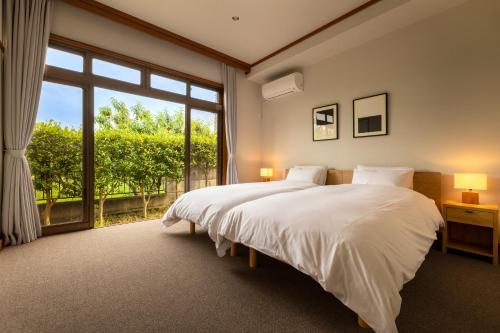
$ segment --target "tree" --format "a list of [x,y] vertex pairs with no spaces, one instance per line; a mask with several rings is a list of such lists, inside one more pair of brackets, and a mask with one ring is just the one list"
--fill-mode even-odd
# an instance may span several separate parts
[[95,182],[94,183],[95,191],[98,197],[99,222],[102,226],[104,223],[104,205],[106,200],[109,195],[115,192],[123,181],[123,162],[126,157],[122,145],[122,140],[120,136],[120,132],[110,128],[106,127],[95,132],[94,167]]
[[[176,181],[183,179],[184,159],[184,111],[180,109],[172,113],[166,109],[155,116],[140,103],[133,105],[129,110],[125,104],[112,98],[110,106],[100,108],[95,121],[98,128],[96,132],[96,191],[99,196],[99,214],[101,222],[103,218],[103,206],[108,192],[113,190],[117,181],[127,179],[131,188],[141,196],[143,203],[143,214],[146,218],[152,194],[159,192],[163,181],[167,177]],[[104,139],[113,137],[119,143],[119,149],[117,144]],[[121,155],[121,159],[117,153],[118,149]],[[101,132],[108,134],[101,136]],[[115,132],[116,136],[110,135]],[[117,180],[116,175],[120,175]]]
[[211,134],[207,135],[197,135],[192,137],[191,146],[191,163],[192,167],[195,167],[203,173],[205,182],[205,187],[209,186],[208,185],[208,180],[210,172],[216,168],[217,160],[217,138],[215,134]]
[[74,197],[79,197],[82,193],[82,134],[81,129],[72,129],[67,127],[63,127],[57,122],[50,120],[50,121],[37,123],[34,130],[31,142],[27,150],[27,158],[29,161],[35,187],[37,191],[41,191],[44,195],[46,202],[44,210],[42,213],[42,225],[50,225],[51,211],[52,207],[61,196]]
[[156,121],[158,132],[162,132],[166,130],[168,133],[175,134],[184,134],[185,130],[185,114],[183,109],[178,109],[171,114],[168,110],[164,110],[156,116]]

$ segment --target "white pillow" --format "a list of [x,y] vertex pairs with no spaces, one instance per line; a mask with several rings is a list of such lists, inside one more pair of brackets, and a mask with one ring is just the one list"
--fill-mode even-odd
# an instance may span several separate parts
[[407,187],[408,188],[413,189],[413,181],[414,169],[410,167],[397,166],[395,167],[377,166],[373,166],[357,165],[356,169],[359,170],[380,171],[390,172],[391,171],[403,171],[408,172],[408,174],[403,187]]
[[324,166],[316,166],[312,165],[308,166],[304,165],[305,166],[294,166],[297,168],[311,168],[316,169],[318,170],[317,179],[313,182],[319,185],[325,185],[327,177],[328,169],[328,167]]
[[356,169],[361,170],[383,171],[389,170],[393,170],[402,171],[400,170],[407,171],[414,171],[414,169],[409,167],[391,167],[373,166],[357,165]]
[[413,177],[414,171],[402,170],[364,170],[354,169],[353,175],[352,184],[368,184],[389,185],[403,187],[411,189],[413,188]]
[[294,167],[289,170],[286,178],[287,180],[298,181],[313,183],[320,185],[324,185],[324,180],[322,184],[321,182],[324,177],[326,181],[326,178],[323,174],[323,168],[305,167]]

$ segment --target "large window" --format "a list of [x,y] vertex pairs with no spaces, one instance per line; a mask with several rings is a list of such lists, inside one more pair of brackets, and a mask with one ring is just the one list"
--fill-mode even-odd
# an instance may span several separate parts
[[185,122],[186,105],[97,87],[94,90],[94,133],[95,137],[94,152],[95,159],[94,168],[96,204],[95,214],[96,218],[95,226],[103,226],[134,221],[140,219],[161,217],[167,205],[184,192]]
[[219,85],[188,75],[178,78],[167,69],[79,43],[51,41],[46,60],[45,79],[33,138],[27,153],[36,190],[38,207],[45,226],[53,232],[128,222],[161,216],[169,205],[183,192],[220,183],[222,166],[222,110]]
[[191,109],[191,116],[190,159],[190,189],[195,189],[217,185],[217,173],[219,160],[218,157],[219,148],[217,139],[219,130],[218,126],[217,113]]
[[33,182],[35,187],[38,207],[43,226],[83,221],[83,159],[82,154],[83,150],[82,135],[83,103],[83,88],[49,82],[43,82],[37,120],[31,141],[26,153],[31,169]]

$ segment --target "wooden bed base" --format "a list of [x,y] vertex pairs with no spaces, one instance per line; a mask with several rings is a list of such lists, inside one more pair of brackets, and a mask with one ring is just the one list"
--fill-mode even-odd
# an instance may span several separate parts
[[191,222],[189,222],[190,226],[190,228],[189,232],[191,235],[195,234],[195,223]]
[[231,244],[230,252],[230,256],[233,257],[237,256],[237,243],[233,242]]
[[248,262],[250,270],[251,269],[253,269],[257,267],[257,252],[255,249],[251,248],[249,248],[249,262]]

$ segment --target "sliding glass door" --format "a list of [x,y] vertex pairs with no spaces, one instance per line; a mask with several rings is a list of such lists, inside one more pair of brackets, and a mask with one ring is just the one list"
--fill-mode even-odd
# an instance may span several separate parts
[[185,105],[97,87],[94,90],[94,190],[96,198],[95,203],[95,227],[100,227],[161,217],[171,202],[184,192],[185,124]]
[[191,109],[190,118],[190,149],[189,156],[190,160],[189,167],[189,188],[190,190],[213,186],[219,184],[220,175],[219,170],[219,156],[220,152],[219,131],[220,122],[217,113],[195,109]]
[[44,234],[124,223],[160,217],[172,202],[185,191],[219,184],[222,176],[222,117],[221,92],[217,85],[192,76],[176,77],[167,69],[76,42],[71,45],[51,41],[46,60],[46,67],[36,124],[27,155],[31,170]]
[[48,228],[56,228],[70,224],[81,224],[86,222],[84,184],[86,170],[84,152],[84,101],[85,89],[77,86],[59,83],[43,81],[42,89],[37,118],[31,142],[27,149],[26,154],[31,169],[33,182],[36,193],[37,204],[43,227]]

